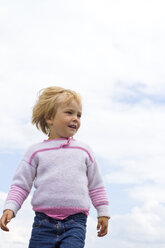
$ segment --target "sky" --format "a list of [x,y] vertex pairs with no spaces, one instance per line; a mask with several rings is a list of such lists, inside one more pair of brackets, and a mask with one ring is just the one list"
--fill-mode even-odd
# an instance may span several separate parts
[[[98,238],[96,230],[97,218],[96,211],[92,205],[88,220],[87,235],[85,248],[101,248],[99,246],[121,248],[165,248],[165,191],[165,169],[164,165],[165,159],[164,151],[165,143],[165,72],[164,67],[165,47],[164,10],[165,4],[163,0],[82,0],[62,1],[44,0],[27,1],[21,0],[0,0],[0,114],[1,118],[0,141],[0,210],[2,214],[4,204],[14,172],[26,149],[31,145],[46,139],[45,135],[38,131],[31,123],[31,113],[39,91],[43,88],[55,85],[75,90],[81,94],[83,101],[83,111],[81,128],[74,138],[82,140],[92,147],[104,178],[110,202],[111,219],[109,223],[109,234],[102,238]],[[0,232],[0,247],[26,248],[29,241],[34,214],[30,206],[31,193],[14,220],[9,225],[10,233]]]

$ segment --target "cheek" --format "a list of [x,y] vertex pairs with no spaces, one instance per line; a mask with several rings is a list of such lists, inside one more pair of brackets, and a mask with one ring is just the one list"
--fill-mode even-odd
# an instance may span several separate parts
[[62,122],[65,126],[66,125],[69,123],[70,123],[71,119],[69,117],[65,117]]

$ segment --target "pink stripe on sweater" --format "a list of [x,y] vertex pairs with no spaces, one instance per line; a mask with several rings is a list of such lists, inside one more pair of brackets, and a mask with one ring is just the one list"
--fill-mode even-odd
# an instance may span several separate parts
[[20,192],[14,192],[16,191],[12,192],[14,191],[10,191],[9,196],[14,196],[22,200],[22,199],[26,199],[27,195],[26,196],[22,194],[18,193]]
[[95,195],[106,194],[106,191],[104,190],[99,190],[101,191],[94,192],[90,193],[92,192],[89,192],[90,195]]
[[25,189],[22,188],[22,187],[15,185],[11,185],[11,188],[20,189],[18,190],[23,191],[27,193],[28,194],[30,193]]
[[12,196],[11,196],[7,198],[7,201],[12,201],[16,202],[20,207],[22,205],[22,201],[19,201],[21,200],[16,197]]
[[89,190],[89,194],[91,198],[92,202],[95,207],[103,205],[109,205],[109,203],[105,188],[103,187],[99,187],[91,190]]
[[102,196],[94,197],[96,198],[92,197],[92,200],[104,199],[108,199],[107,198],[106,194],[105,196],[101,195]]
[[26,192],[15,189],[11,189],[10,191],[10,195],[11,193],[16,194],[17,194],[23,197],[25,197],[29,194]]
[[53,150],[61,149],[61,147],[56,147],[58,148],[46,148],[38,150],[33,153],[30,158],[29,162],[30,166],[34,157],[37,153],[46,151]]
[[104,201],[108,201],[107,198],[101,198],[99,199],[95,199],[91,201],[94,203],[96,203]]
[[53,150],[57,150],[63,148],[68,149],[66,148],[75,149],[79,149],[85,151],[88,155],[92,163],[93,161],[93,160],[89,152],[85,148],[77,146],[67,146],[67,144],[62,144],[60,147],[48,148],[41,149],[36,151],[32,154],[29,161],[30,166],[35,155],[39,152],[41,152]]
[[109,205],[109,202],[107,201],[104,201],[100,202],[94,206],[96,207],[104,205]]
[[107,196],[106,191],[101,192],[96,194],[91,194],[89,193],[91,197],[96,198],[94,197],[103,196]]
[[8,197],[7,199],[8,200],[6,201],[11,200],[15,201],[21,206],[24,200],[19,198],[19,197],[12,195]]
[[88,151],[88,150],[85,149],[85,148],[77,146],[74,146],[70,147],[64,147],[67,148],[79,149],[85,151],[88,155],[92,163],[93,161],[94,163],[93,159]]
[[105,190],[100,190],[96,192],[97,191],[93,192],[89,192],[90,196],[94,196],[93,197],[100,195],[106,195],[106,190],[104,189]]
[[90,188],[89,192],[95,192],[103,190],[105,190],[105,188],[103,187],[97,187],[99,188],[91,189]]
[[8,194],[7,201],[10,200],[17,202],[18,205],[19,203],[20,207],[24,201],[27,197],[29,193],[27,193],[29,192],[16,185],[12,185],[11,188],[11,189]]
[[100,197],[98,198],[92,198],[92,202],[97,202],[103,200],[107,200],[107,197]]

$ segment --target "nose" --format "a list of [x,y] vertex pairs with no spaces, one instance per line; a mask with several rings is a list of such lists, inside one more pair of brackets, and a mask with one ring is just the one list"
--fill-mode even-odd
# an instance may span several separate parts
[[77,123],[78,119],[76,115],[75,114],[73,117],[73,121],[76,121]]
[[79,120],[77,114],[75,114],[74,113],[73,118],[72,120],[75,122],[79,122],[77,121]]

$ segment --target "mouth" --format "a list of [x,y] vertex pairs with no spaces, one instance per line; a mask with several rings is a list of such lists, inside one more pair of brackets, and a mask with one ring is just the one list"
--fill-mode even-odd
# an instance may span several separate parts
[[76,130],[77,129],[76,125],[68,125],[68,127]]

